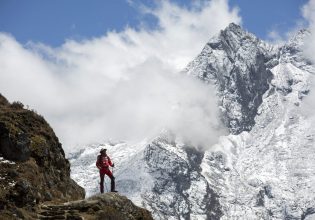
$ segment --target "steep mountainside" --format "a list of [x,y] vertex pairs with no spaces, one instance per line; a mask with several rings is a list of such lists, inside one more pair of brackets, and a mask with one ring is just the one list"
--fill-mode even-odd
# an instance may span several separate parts
[[[217,146],[222,149],[229,149],[226,153],[229,157],[230,171],[220,176],[221,184],[218,184],[217,178],[213,178],[213,172],[220,173],[207,162],[208,154],[211,159],[212,153],[207,152],[204,158],[203,171],[208,181],[220,195],[220,203],[225,213],[222,219],[241,219],[245,217],[249,219],[312,219],[311,214],[315,213],[315,164],[313,160],[315,154],[315,150],[313,141],[314,129],[302,112],[301,106],[303,99],[310,91],[310,76],[315,73],[314,67],[303,57],[302,50],[304,36],[310,33],[303,29],[295,35],[286,45],[272,49],[266,56],[270,58],[265,65],[270,69],[272,76],[268,89],[261,97],[262,103],[258,106],[252,129],[248,132],[244,132],[238,135],[231,135],[223,139]],[[196,75],[213,75],[208,71],[204,71],[195,64],[195,60],[190,66],[189,73],[193,68]],[[245,35],[247,34],[235,25],[231,25],[228,30],[232,28],[232,33],[235,27]],[[222,104],[222,108],[227,112],[234,110]],[[222,100],[227,99],[224,92],[219,91]],[[217,83],[215,77],[213,81]],[[248,85],[243,83],[243,87]]]
[[[142,143],[131,145],[123,143],[105,144],[118,167],[115,173],[119,190],[138,204],[151,210],[156,219],[304,219],[315,219],[315,150],[313,138],[315,131],[307,117],[302,114],[304,97],[310,92],[310,78],[315,72],[315,67],[303,57],[302,49],[304,37],[310,33],[306,30],[300,31],[284,46],[271,46],[232,23],[226,28],[208,42],[199,56],[188,65],[184,72],[216,86],[222,112],[222,119],[230,129],[231,134],[220,138],[219,142],[209,150],[201,152],[190,146],[177,142],[176,137],[170,132],[164,132],[153,140],[147,140]],[[102,146],[90,146],[79,152],[69,156],[73,167],[72,177],[87,190],[88,196],[98,191],[98,178],[94,163],[97,153]]]
[[15,219],[74,219],[78,220],[83,219],[91,220],[98,219],[139,219],[148,220],[152,219],[151,214],[146,210],[136,207],[131,201],[124,197],[117,194],[109,194],[96,196],[87,200],[77,200],[85,197],[85,190],[70,178],[70,163],[66,158],[63,150],[54,132],[43,117],[32,111],[23,108],[23,104],[18,102],[10,104],[0,93],[0,219],[6,220]]
[[[72,177],[77,180],[80,185],[84,186],[89,197],[99,191],[98,185],[99,179],[98,172],[95,166],[95,159],[99,150],[103,147],[107,148],[115,163],[114,174],[116,178],[117,186],[119,192],[125,195],[138,205],[150,210],[155,219],[192,219],[196,218],[207,219],[219,219],[222,212],[220,208],[217,195],[209,186],[208,182],[201,173],[201,164],[203,157],[203,153],[197,151],[190,147],[178,144],[172,139],[172,135],[166,133],[153,140],[137,144],[131,146],[124,143],[113,144],[109,144],[98,146],[90,146],[78,153],[70,156],[70,161],[72,164]],[[109,181],[107,178],[107,189],[109,186]]]
[[18,102],[11,104],[0,94],[0,183],[1,187],[0,198],[0,218],[9,219],[19,214],[20,216],[25,210],[25,216],[31,216],[35,207],[41,202],[54,200],[57,201],[66,201],[83,198],[85,194],[84,189],[77,185],[70,177],[70,163],[65,158],[64,152],[58,140],[53,131],[44,118],[33,111],[27,110],[23,108],[23,104]]
[[231,129],[232,133],[238,134],[243,131],[249,131],[255,123],[254,121],[258,108],[262,102],[262,95],[268,90],[270,82],[273,76],[270,70],[272,66],[276,65],[276,50],[263,42],[250,33],[246,33],[238,26],[234,24],[230,24],[228,28],[215,37],[210,40],[206,45],[199,56],[186,67],[186,72],[190,75],[198,77],[207,82],[214,82],[217,86],[221,100],[221,105],[223,110],[223,117],[226,121],[227,126]]

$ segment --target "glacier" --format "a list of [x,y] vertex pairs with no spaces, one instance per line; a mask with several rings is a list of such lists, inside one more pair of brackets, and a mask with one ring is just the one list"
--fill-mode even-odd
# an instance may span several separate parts
[[303,102],[310,92],[312,77],[315,73],[315,67],[303,54],[304,38],[310,34],[308,30],[300,30],[284,45],[272,45],[259,39],[236,24],[232,24],[211,39],[196,58],[186,68],[182,73],[198,78],[208,84],[216,86],[222,121],[230,131],[229,135],[220,137],[218,143],[205,151],[181,142],[171,131],[162,131],[159,136],[137,143],[111,142],[86,146],[81,150],[67,155],[71,163],[72,178],[85,188],[88,197],[99,192],[99,174],[95,165],[96,157],[101,148],[107,148],[115,163],[114,173],[119,192],[128,197],[137,204],[151,211],[155,219],[209,219],[213,220],[244,219],[295,219],[307,220],[315,219],[315,163],[314,128],[308,116],[303,113]]

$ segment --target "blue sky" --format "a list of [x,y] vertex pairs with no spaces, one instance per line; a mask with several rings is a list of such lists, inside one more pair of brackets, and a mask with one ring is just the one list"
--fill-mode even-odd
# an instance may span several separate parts
[[[156,25],[152,16],[147,16],[143,14],[139,8],[140,4],[150,7],[155,7],[154,1],[146,0],[135,0],[131,1],[123,0],[92,0],[88,1],[84,0],[53,0],[49,1],[37,0],[30,0],[26,1],[18,0],[0,0],[0,31],[9,33],[15,37],[19,42],[23,44],[29,41],[40,42],[53,46],[58,46],[64,43],[65,39],[87,39],[104,35],[106,32],[114,30],[119,31],[123,30],[127,25],[131,27],[138,27],[144,23],[152,28]],[[240,9],[243,25],[246,29],[254,33],[261,38],[266,39],[270,31],[276,30],[283,34],[296,26],[297,22],[302,20],[300,10],[301,6],[305,4],[308,0],[230,0],[229,5]],[[190,7],[192,1],[186,0],[173,0],[178,4],[185,7]]]
[[302,21],[301,10],[300,10],[302,6],[307,3],[307,0],[231,0],[230,2],[232,6],[238,6],[240,9],[240,14],[243,20],[243,24],[245,28],[262,38],[266,38],[269,32],[275,29],[281,33],[285,33],[296,26],[298,21]]

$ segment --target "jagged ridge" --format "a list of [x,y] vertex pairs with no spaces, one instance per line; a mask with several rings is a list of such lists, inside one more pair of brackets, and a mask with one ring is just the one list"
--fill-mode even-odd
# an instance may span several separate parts
[[189,64],[185,71],[187,74],[195,76],[207,82],[216,84],[218,89],[218,94],[221,98],[221,106],[224,120],[226,124],[234,134],[238,134],[243,131],[249,131],[255,123],[254,119],[257,113],[257,109],[262,102],[262,96],[268,89],[273,76],[270,69],[274,63],[269,62],[275,57],[276,53],[264,43],[253,35],[245,31],[239,26],[232,23],[217,36],[211,39],[206,45],[199,56]]

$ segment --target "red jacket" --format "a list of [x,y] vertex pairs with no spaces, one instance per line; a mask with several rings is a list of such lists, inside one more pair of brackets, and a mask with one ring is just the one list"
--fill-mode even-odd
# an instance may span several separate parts
[[103,155],[98,155],[96,163],[96,166],[100,169],[104,168],[108,168],[109,166],[113,166],[111,159],[106,155],[102,156]]

